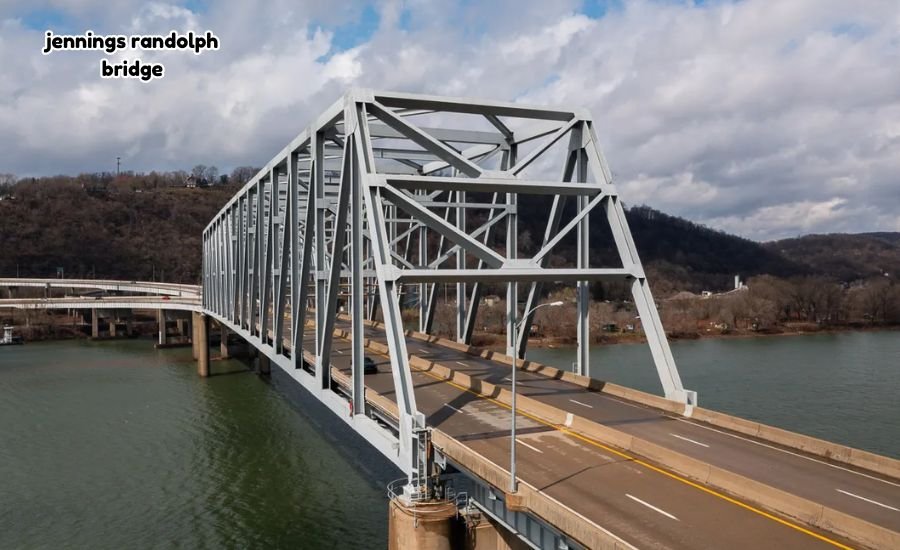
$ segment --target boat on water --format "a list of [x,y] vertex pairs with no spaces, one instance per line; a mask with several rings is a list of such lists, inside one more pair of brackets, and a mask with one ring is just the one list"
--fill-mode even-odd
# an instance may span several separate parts
[[0,346],[11,345],[21,345],[25,342],[22,337],[13,335],[13,326],[4,326],[3,329],[2,338],[0,338]]

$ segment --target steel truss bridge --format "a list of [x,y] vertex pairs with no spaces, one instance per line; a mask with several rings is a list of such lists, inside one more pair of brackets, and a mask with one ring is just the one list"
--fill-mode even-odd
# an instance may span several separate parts
[[[471,481],[483,509],[535,547],[633,547],[631,543],[604,528],[591,504],[552,500],[537,484],[515,491],[514,461],[483,457],[464,427],[451,436],[451,421],[466,416],[453,397],[429,394],[427,375],[515,408],[506,379],[471,371],[472,341],[485,288],[505,288],[506,357],[488,354],[489,371],[515,358],[522,369],[534,313],[549,283],[575,288],[577,316],[577,360],[572,374],[541,367],[536,384],[543,384],[548,376],[574,383],[577,391],[615,390],[590,379],[590,284],[598,281],[628,284],[666,399],[625,391],[621,396],[684,420],[702,411],[707,421],[741,431],[740,419],[724,421],[697,407],[697,395],[683,387],[591,117],[586,111],[359,89],[345,94],[269,161],[220,211],[203,233],[203,308],[209,315],[250,342],[404,472],[403,498],[413,502],[432,493],[437,473],[446,472],[448,463]],[[848,528],[849,518],[823,520],[824,514],[802,526],[786,522],[802,540],[759,535],[773,526],[743,527],[754,544],[844,546],[820,528],[875,546],[896,536],[896,532]],[[454,287],[454,342],[433,338],[440,285]],[[550,412],[536,396],[528,416],[564,432],[577,424],[582,413],[560,406]],[[545,230],[537,246],[521,247],[519,217],[525,212]],[[598,259],[588,253],[598,225],[607,230],[617,257]],[[366,381],[363,365],[366,353],[379,354],[390,367],[390,376]],[[804,517],[781,500],[754,495],[752,500],[793,518]],[[675,470],[697,479],[713,476],[703,463]],[[617,439],[622,432],[605,432],[603,440],[630,450],[637,439]],[[629,493],[625,496],[677,522],[678,518]],[[780,443],[807,452],[815,445],[782,438]],[[712,485],[742,495],[744,481]],[[575,258],[560,258],[560,249],[574,242]],[[658,460],[673,464],[679,461],[664,452]],[[710,445],[672,432],[690,444]],[[412,308],[417,312],[413,321],[402,316]],[[763,518],[769,512],[745,505]],[[557,451],[556,462],[571,460]]]
[[[390,487],[397,499],[414,509],[432,497],[465,490],[471,503],[514,536],[515,543],[537,548],[900,548],[900,461],[698,407],[696,393],[684,389],[590,116],[585,111],[354,89],[330,107],[285,147],[226,204],[203,232],[202,298],[189,287],[108,281],[109,289],[155,296],[105,298],[83,308],[140,307],[194,310],[195,353],[201,374],[208,374],[208,319],[247,341],[404,473],[402,481]],[[629,287],[665,397],[654,396],[590,378],[590,284],[611,281]],[[524,360],[535,312],[546,292],[574,287],[577,351],[573,373]],[[506,355],[472,347],[484,296],[505,290]],[[452,286],[452,339],[435,337],[440,290]],[[0,307],[73,307],[68,299],[0,302]],[[590,241],[607,237],[618,254],[610,259],[590,257]],[[528,215],[528,227],[543,226],[542,238],[520,243],[519,217]],[[364,357],[380,362],[379,374],[364,375]],[[510,449],[520,448],[516,475]],[[518,376],[518,397],[509,390]],[[520,431],[509,433],[513,417]]]
[[[214,316],[267,352],[280,367],[300,369],[302,355],[288,350],[307,346],[314,355],[314,385],[317,392],[330,389],[331,351],[340,295],[349,302],[353,366],[352,381],[354,410],[359,411],[361,433],[370,430],[364,417],[363,324],[379,312],[383,315],[400,418],[399,453],[392,457],[416,484],[416,432],[425,428],[415,403],[400,303],[409,294],[417,296],[420,332],[430,333],[434,322],[438,283],[455,284],[457,341],[471,343],[484,284],[506,285],[508,348],[523,357],[530,331],[522,330],[517,342],[509,341],[522,312],[530,312],[522,325],[529,326],[544,283],[559,282],[577,286],[577,373],[589,375],[589,282],[621,281],[629,284],[667,398],[693,405],[694,394],[684,390],[608,168],[600,150],[591,119],[585,111],[557,110],[500,103],[354,90],[332,106],[279,153],[223,208],[204,231],[203,304]],[[518,245],[518,206],[521,199],[536,196],[550,206],[543,240],[537,253],[523,258]],[[589,256],[589,221],[592,211],[609,225],[619,257],[615,265],[592,266]],[[552,252],[573,232],[577,240],[576,267],[548,267]],[[557,178],[528,179],[528,167],[546,167],[560,173]],[[490,246],[494,233],[505,231],[505,251]],[[519,285],[525,285],[528,295],[521,313],[517,308]],[[314,342],[303,341],[307,321],[316,326]],[[567,201],[576,205],[566,220]]]

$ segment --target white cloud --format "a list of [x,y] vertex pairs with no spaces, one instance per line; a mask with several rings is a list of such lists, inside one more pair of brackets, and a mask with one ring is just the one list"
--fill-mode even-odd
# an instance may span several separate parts
[[900,6],[894,0],[871,0],[861,3],[825,0],[714,2],[703,6],[644,0],[628,2],[595,21],[577,13],[579,2],[504,1],[461,5],[425,0],[380,3],[381,28],[352,50],[334,52],[362,11],[360,3],[225,0],[212,3],[207,13],[194,13],[170,2],[124,2],[48,0],[36,4],[64,10],[76,25],[96,24],[98,32],[212,30],[222,39],[221,50],[200,55],[148,51],[141,58],[166,63],[167,78],[152,84],[100,80],[98,54],[39,54],[42,31],[26,29],[17,17],[29,5],[23,0],[0,7],[0,170],[24,175],[103,170],[120,154],[131,169],[187,168],[196,163],[220,165],[261,164],[350,86],[357,86],[585,106],[593,113],[602,144],[626,203],[642,203],[749,237],[765,239],[805,232],[898,230],[900,187]]

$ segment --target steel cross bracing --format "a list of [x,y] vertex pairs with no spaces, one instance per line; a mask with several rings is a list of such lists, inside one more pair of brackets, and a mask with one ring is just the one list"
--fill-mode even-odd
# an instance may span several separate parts
[[[506,286],[508,335],[519,322],[518,342],[507,341],[508,355],[524,356],[535,309],[546,283],[572,284],[577,288],[577,372],[589,375],[589,284],[595,281],[623,281],[629,284],[666,397],[693,405],[695,393],[684,390],[664,332],[616,190],[598,143],[593,123],[586,112],[466,99],[354,90],[333,105],[277,155],[230,200],[203,232],[203,305],[206,311],[246,338],[286,369],[296,369],[298,379],[336,412],[346,415],[347,403],[333,392],[330,378],[331,346],[337,315],[347,312],[352,320],[352,393],[349,423],[394,461],[415,484],[420,464],[416,433],[426,426],[416,406],[406,346],[402,308],[418,311],[418,329],[432,333],[441,284],[453,283],[456,339],[471,343],[485,286]],[[365,416],[363,365],[363,320],[380,316],[384,322],[400,419],[398,441],[385,440],[380,425]],[[543,236],[535,252],[525,253],[518,243],[519,204],[538,198],[546,204]],[[589,253],[590,215],[599,216],[609,228],[619,259],[613,266],[593,265]],[[565,240],[576,240],[576,255],[567,267],[551,267],[551,258]],[[304,341],[305,326],[315,326],[314,341]]]

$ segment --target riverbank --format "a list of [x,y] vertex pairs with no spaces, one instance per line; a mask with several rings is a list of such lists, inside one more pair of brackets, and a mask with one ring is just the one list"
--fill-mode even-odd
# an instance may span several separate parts
[[[91,339],[91,323],[76,322],[70,317],[63,315],[50,315],[39,319],[29,318],[25,319],[17,316],[0,316],[0,324],[14,327],[13,334],[21,337],[27,342],[34,342],[76,340]],[[152,338],[158,334],[158,323],[156,319],[140,317],[132,319],[125,328],[124,324],[119,324],[118,339],[139,338]],[[103,326],[103,333],[108,330],[104,321]]]
[[[703,330],[666,332],[670,341],[718,339],[763,338],[768,337],[863,332],[900,331],[900,324],[886,324],[852,323],[822,326],[814,323],[789,323],[762,330],[740,329],[722,329],[711,326]],[[52,341],[90,338],[90,324],[77,323],[67,316],[42,313],[36,319],[32,317],[25,318],[19,313],[15,315],[0,316],[0,324],[15,326],[14,333],[28,341]],[[591,341],[592,345],[634,344],[647,342],[643,333],[637,330],[603,331],[593,328]],[[567,335],[548,334],[551,329],[545,328],[544,333],[530,336],[529,348],[558,348],[575,346],[577,342],[574,326]],[[472,345],[505,352],[505,334],[495,329],[478,333],[473,338]],[[122,337],[154,337],[158,331],[157,319],[140,315],[130,323],[130,333]],[[436,330],[436,335],[449,338],[454,336],[445,330]]]
[[[713,330],[706,332],[677,332],[667,333],[667,338],[671,341],[710,340],[725,339],[748,339],[806,335],[900,331],[900,325],[891,324],[885,325],[849,325],[818,327],[813,324],[804,324],[800,326],[789,326],[761,331],[737,330],[724,332]],[[646,339],[641,332],[624,332],[592,334],[591,344],[600,346],[645,343]],[[577,345],[577,339],[574,334],[570,336],[531,336],[528,344],[530,348],[545,348],[549,349],[571,347]],[[474,335],[472,345],[503,352],[505,348],[505,334],[488,333]]]

